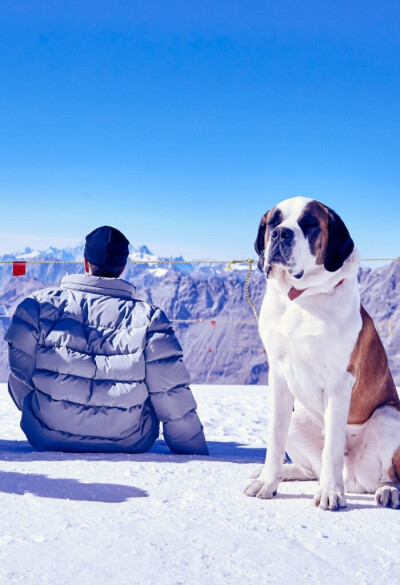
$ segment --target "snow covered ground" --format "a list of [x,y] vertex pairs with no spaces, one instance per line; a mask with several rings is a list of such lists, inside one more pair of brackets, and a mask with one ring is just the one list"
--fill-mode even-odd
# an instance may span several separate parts
[[311,506],[315,482],[282,483],[277,499],[266,501],[244,497],[242,493],[251,473],[264,459],[265,437],[268,423],[267,392],[265,387],[193,386],[211,452],[210,458],[171,455],[163,443],[159,441],[148,455],[128,455],[37,453],[29,446],[19,428],[19,415],[8,396],[5,384],[0,386],[0,581],[1,585],[78,584],[198,585],[290,584],[385,584],[398,581],[400,573],[400,551],[399,512],[375,507],[373,495],[349,495],[347,509],[340,512],[325,512]]

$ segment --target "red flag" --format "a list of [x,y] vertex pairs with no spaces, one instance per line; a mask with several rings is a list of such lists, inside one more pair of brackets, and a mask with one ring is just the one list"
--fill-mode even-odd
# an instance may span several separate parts
[[26,262],[24,261],[14,261],[13,264],[13,276],[22,276],[26,275]]

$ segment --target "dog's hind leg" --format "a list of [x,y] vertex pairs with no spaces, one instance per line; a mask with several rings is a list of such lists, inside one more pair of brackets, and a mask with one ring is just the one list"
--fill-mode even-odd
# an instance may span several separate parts
[[[323,437],[322,430],[313,422],[311,418],[303,408],[293,411],[286,444],[286,450],[292,462],[282,464],[282,481],[305,481],[318,479],[321,467],[321,457],[323,446]],[[251,476],[253,479],[257,479],[262,473],[264,466],[260,466]]]
[[347,425],[347,433],[350,437],[347,441],[348,454],[345,458],[345,483],[346,491],[358,493],[375,493],[376,504],[386,507],[400,508],[400,412],[390,406],[384,406],[377,409],[370,418],[363,426],[356,443],[351,444],[351,437],[355,437],[354,425]]
[[[316,476],[311,476],[303,470],[304,469],[295,463],[284,462],[282,470],[282,481],[304,481],[317,479]],[[250,477],[256,479],[260,476],[265,466],[260,466],[257,470],[252,473]]]
[[400,508],[400,483],[394,482],[388,482],[379,486],[375,492],[375,499],[377,504],[382,506],[391,508],[396,509]]
[[293,463],[288,463],[284,464],[282,469],[283,481],[304,480],[313,480],[319,478],[321,468],[322,452],[324,441],[322,428],[318,426],[305,409],[301,408],[293,412],[288,434],[286,449],[289,456]]
[[295,463],[284,463],[282,471],[282,481],[304,481],[313,480],[317,479],[317,477],[301,466]]

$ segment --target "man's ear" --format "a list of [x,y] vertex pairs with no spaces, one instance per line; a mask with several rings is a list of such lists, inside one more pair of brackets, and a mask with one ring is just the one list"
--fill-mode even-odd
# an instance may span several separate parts
[[346,259],[350,256],[354,248],[354,243],[342,219],[331,209],[327,207],[328,215],[328,240],[324,260],[324,268],[330,272],[334,272],[341,268]]
[[259,256],[258,266],[261,272],[264,272],[263,263],[264,265],[264,260],[261,256],[265,249],[265,236],[267,228],[267,218],[269,211],[262,216],[259,226],[257,237],[254,246],[255,250]]
[[84,268],[86,273],[89,274],[90,274],[90,269],[89,264],[86,258],[84,258]]

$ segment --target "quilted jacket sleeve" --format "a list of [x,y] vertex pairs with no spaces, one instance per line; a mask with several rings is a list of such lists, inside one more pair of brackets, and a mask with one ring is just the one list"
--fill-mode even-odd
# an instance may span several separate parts
[[154,409],[158,418],[163,424],[163,431],[165,440],[171,451],[182,454],[188,454],[209,455],[201,423],[196,411],[197,406],[189,386],[190,382],[189,375],[182,358],[182,350],[168,319],[160,309],[156,309],[153,315],[148,329],[145,349],[146,369],[146,382]]
[[33,389],[32,380],[32,376],[35,370],[36,358],[36,349],[39,338],[39,303],[34,297],[28,297],[19,304],[13,316],[11,324],[5,336],[5,340],[8,342],[9,350],[10,376],[8,385],[11,396],[19,409],[22,409],[23,400],[28,393]]

